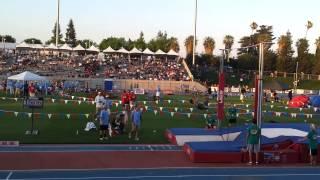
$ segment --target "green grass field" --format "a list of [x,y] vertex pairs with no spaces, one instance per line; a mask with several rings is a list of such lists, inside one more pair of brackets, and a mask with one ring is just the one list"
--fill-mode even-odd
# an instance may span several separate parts
[[[39,115],[35,115],[35,128],[40,131],[40,135],[25,135],[25,131],[31,128],[31,120],[25,112],[31,112],[30,108],[23,108],[21,100],[8,99],[3,99],[4,94],[0,94],[0,140],[18,140],[22,143],[56,144],[71,143],[79,143],[83,144],[100,143],[126,144],[131,143],[149,143],[153,144],[164,143],[168,143],[164,135],[166,129],[177,127],[197,127],[201,128],[205,127],[205,121],[204,114],[212,114],[216,112],[213,104],[208,111],[204,110],[198,110],[189,103],[190,96],[165,96],[163,101],[157,104],[153,102],[142,102],[146,100],[144,96],[139,96],[140,106],[148,106],[149,110],[143,113],[142,126],[140,132],[140,141],[137,142],[128,138],[127,134],[115,136],[106,141],[100,142],[98,139],[98,132],[87,132],[83,130],[88,121],[93,121],[92,113],[95,111],[95,106],[90,103],[86,103],[68,102],[67,105],[61,97],[60,100],[56,97],[55,104],[49,99],[45,101],[44,109],[35,109],[35,113],[42,113]],[[306,113],[315,114],[312,109],[304,109],[301,111],[298,109],[286,109],[284,104],[280,103],[269,103],[264,105],[264,110],[271,111],[297,113]],[[297,117],[298,118],[269,116],[265,115],[263,120],[266,122],[272,121],[283,122],[309,122],[318,123],[315,118]],[[239,106],[241,109],[238,113],[244,113],[252,110],[252,99],[248,99],[243,105]],[[230,106],[233,104],[240,104],[239,97],[226,97],[226,106]],[[252,115],[240,115],[236,124],[241,124],[251,121]],[[120,104],[117,109],[114,104],[112,111],[121,111]],[[170,112],[167,112],[169,107],[169,111],[175,112],[173,118]],[[163,107],[164,112],[160,112],[159,107]],[[222,125],[227,126],[228,122],[224,121]],[[19,112],[17,116],[12,112],[7,111]],[[91,114],[87,119],[84,114]],[[47,114],[52,114],[52,117],[49,119]],[[154,109],[157,109],[157,114],[154,113]],[[181,103],[183,98],[186,103]],[[66,116],[70,113],[70,119]],[[188,113],[192,114],[189,119]],[[178,109],[177,113],[175,110],[176,106]],[[168,103],[169,98],[172,103]],[[214,104],[214,99],[210,101]],[[190,108],[194,109],[191,113]],[[127,131],[130,129],[127,126]]]

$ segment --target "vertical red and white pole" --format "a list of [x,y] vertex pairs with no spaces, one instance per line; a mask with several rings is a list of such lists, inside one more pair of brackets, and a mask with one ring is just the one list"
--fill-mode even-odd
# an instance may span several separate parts
[[[224,70],[224,54],[225,50],[222,50],[222,54],[220,62],[219,79],[219,84],[218,95],[217,112],[218,126],[220,129],[220,125],[224,118],[224,89],[225,85]],[[228,57],[228,52],[227,55]]]

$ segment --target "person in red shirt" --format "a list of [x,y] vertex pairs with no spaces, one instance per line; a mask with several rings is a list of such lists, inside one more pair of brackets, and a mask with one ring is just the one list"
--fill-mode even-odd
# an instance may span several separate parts
[[32,82],[31,84],[28,88],[28,90],[30,97],[34,97],[36,92],[36,90]]
[[129,102],[127,92],[124,90],[121,96],[122,107],[123,106],[124,108],[127,103],[128,105],[128,100]]
[[132,92],[131,90],[131,101],[135,102],[136,100],[136,95],[133,90]]

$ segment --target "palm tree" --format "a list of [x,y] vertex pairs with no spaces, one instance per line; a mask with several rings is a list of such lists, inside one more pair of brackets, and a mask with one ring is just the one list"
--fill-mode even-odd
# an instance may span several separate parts
[[179,42],[178,42],[177,38],[173,37],[172,36],[169,40],[168,46],[170,51],[171,49],[178,53],[180,50]]
[[256,29],[257,29],[258,25],[256,22],[252,22],[250,25],[250,27],[252,31],[251,36]]
[[311,29],[313,27],[313,23],[310,21],[308,21],[306,27],[306,31],[305,40],[307,38],[307,34],[310,28]]
[[[320,56],[320,36],[317,40],[316,38],[315,46],[316,44],[316,51],[315,55],[318,56]],[[320,60],[320,59],[319,58],[319,60]]]
[[191,36],[188,36],[185,40],[184,44],[186,48],[186,51],[188,55],[193,53],[193,44],[194,36],[190,35]]
[[206,37],[204,40],[203,45],[205,50],[205,54],[208,55],[212,56],[213,54],[213,52],[215,48],[215,41],[214,39],[210,37]]
[[231,49],[234,43],[234,37],[230,35],[226,35],[223,40],[223,44],[225,45],[225,49]]

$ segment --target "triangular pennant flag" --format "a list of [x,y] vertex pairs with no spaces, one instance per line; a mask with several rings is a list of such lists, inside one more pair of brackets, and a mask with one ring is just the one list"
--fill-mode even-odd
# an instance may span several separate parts
[[71,96],[72,99],[74,99],[74,96]]
[[288,106],[285,106],[285,109],[288,109]]
[[246,112],[249,113],[250,111],[251,110],[247,109]]
[[207,118],[207,114],[204,114],[204,118],[206,119]]
[[55,103],[55,99],[52,99],[52,102]]
[[146,101],[143,101],[144,106],[146,103]]
[[81,104],[81,100],[79,100],[78,102],[79,106]]
[[70,118],[70,114],[66,114],[66,116],[69,120]]
[[154,109],[154,113],[156,116],[158,111],[156,109],[155,111]]
[[145,106],[145,109],[148,110],[148,106]]
[[281,112],[275,112],[276,116],[279,117],[281,116]]
[[174,116],[174,112],[170,112],[172,118]]
[[95,101],[91,101],[91,102],[94,106],[95,102]]
[[246,104],[246,107],[249,107],[249,104]]
[[311,107],[311,105],[306,106],[310,109]]
[[18,101],[18,98],[14,98],[15,101]]
[[158,104],[159,102],[160,101],[156,100],[155,103]]
[[134,105],[132,104],[130,104],[130,109],[132,109]]
[[252,114],[252,117],[254,117],[254,112],[250,113]]
[[236,117],[239,117],[239,113],[236,113]]
[[271,109],[275,106],[274,105],[270,105]]
[[171,100],[168,100],[169,105],[171,102]]
[[317,112],[317,107],[314,107],[314,112]]
[[303,108],[299,108],[300,112],[304,109]]
[[14,112],[15,117],[17,117],[19,113],[18,112]]
[[28,113],[28,117],[31,118],[32,117],[32,113]]
[[182,103],[185,103],[185,100],[182,100]]
[[88,120],[89,117],[89,114],[85,114],[85,116]]
[[86,98],[84,97],[83,96],[83,100],[86,101]]
[[192,117],[191,116],[191,113],[187,113],[188,118]]
[[163,107],[159,107],[160,111],[164,110],[163,109]]
[[271,101],[271,103],[274,103],[274,101]]
[[190,111],[193,112],[193,108],[190,108]]
[[117,103],[115,103],[116,107],[118,107],[119,103],[115,102]]
[[178,110],[178,108],[177,107],[174,108],[175,110],[176,113]]
[[51,119],[52,115],[53,114],[48,114],[48,118]]
[[295,113],[291,113],[291,117],[292,117],[296,118],[297,114]]
[[68,100],[64,100],[65,104],[69,103],[68,102]]

